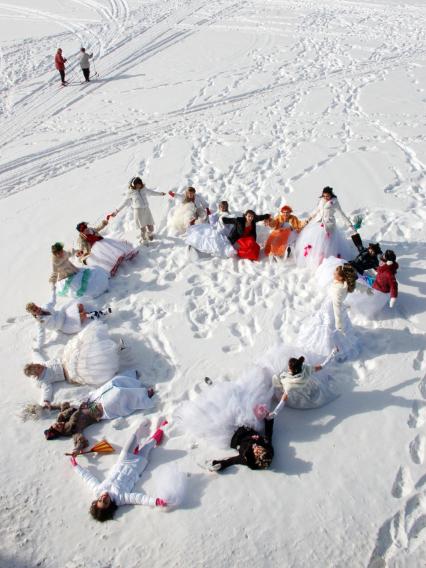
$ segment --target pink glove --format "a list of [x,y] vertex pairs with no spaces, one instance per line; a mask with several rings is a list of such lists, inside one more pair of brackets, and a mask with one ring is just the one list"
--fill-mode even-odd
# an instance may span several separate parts
[[167,507],[167,505],[168,505],[166,501],[160,498],[156,498],[156,500],[155,505],[159,507]]
[[169,191],[168,193],[173,199],[175,196],[175,192],[171,191]]
[[76,459],[74,455],[72,456],[71,456],[70,460],[72,467],[76,467],[78,464]]

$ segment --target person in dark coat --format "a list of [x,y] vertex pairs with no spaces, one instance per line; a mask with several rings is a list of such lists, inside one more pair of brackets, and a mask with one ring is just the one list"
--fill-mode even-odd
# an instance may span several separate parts
[[382,251],[378,243],[369,243],[368,248],[361,248],[360,253],[357,257],[349,262],[350,265],[357,270],[358,273],[362,275],[365,270],[373,269],[376,270],[379,265],[379,260],[378,256],[382,254]]
[[256,241],[257,234],[256,229],[256,223],[268,220],[271,216],[270,214],[258,215],[253,210],[247,210],[243,217],[238,217],[234,218],[228,217],[222,217],[222,220],[225,225],[234,225],[228,238],[235,247],[239,257],[254,261],[259,259],[260,251],[260,247]]
[[273,425],[273,420],[265,419],[265,434],[263,435],[251,428],[246,426],[240,426],[234,433],[230,443],[230,447],[238,451],[238,455],[230,458],[219,460],[213,460],[210,469],[213,471],[221,471],[233,465],[244,465],[254,470],[262,469],[266,469],[270,467],[274,454],[272,443]]

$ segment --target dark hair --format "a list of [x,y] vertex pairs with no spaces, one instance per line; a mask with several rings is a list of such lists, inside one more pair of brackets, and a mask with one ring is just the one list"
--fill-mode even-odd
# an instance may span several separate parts
[[228,201],[224,200],[220,201],[219,205],[225,208],[225,211],[228,212],[229,210],[229,206]]
[[376,255],[382,254],[382,251],[379,243],[369,243],[368,248],[373,250],[375,255],[378,256]]
[[51,251],[52,253],[56,253],[61,252],[64,248],[64,247],[63,243],[59,242],[55,242],[51,247]]
[[92,502],[90,508],[90,515],[96,520],[100,522],[104,522],[113,519],[115,512],[118,507],[115,502],[111,499],[108,507],[102,509],[97,506],[97,500]]
[[61,436],[61,433],[52,426],[45,430],[44,431],[44,435],[46,439],[46,440],[50,440],[55,439]]
[[256,216],[256,213],[252,210],[246,210],[244,214],[244,216],[245,218],[247,214],[252,214],[250,215]]
[[144,186],[144,184],[141,178],[139,177],[134,177],[130,180],[129,184],[129,188],[131,189],[135,189],[135,186],[138,185],[142,185],[143,188]]
[[322,192],[321,197],[325,194],[323,193],[331,195],[332,198],[337,196],[334,193],[333,188],[329,186],[327,186],[323,188]]
[[85,48],[83,46],[82,48],[81,46],[80,51],[85,52]]
[[82,232],[80,231],[88,226],[87,222],[79,222],[76,227],[76,229],[78,232]]
[[389,250],[386,250],[383,256],[383,260],[385,261],[396,262],[396,256],[394,252],[394,251],[387,249]]
[[302,356],[298,358],[290,358],[288,362],[288,366],[290,370],[290,372],[294,375],[296,375],[302,372],[303,364],[305,360],[306,359]]

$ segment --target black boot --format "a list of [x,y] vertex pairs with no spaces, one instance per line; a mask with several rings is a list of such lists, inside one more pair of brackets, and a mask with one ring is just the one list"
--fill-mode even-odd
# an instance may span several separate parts
[[352,235],[351,238],[355,246],[358,250],[360,253],[364,249],[361,237],[360,236],[358,233],[356,233]]

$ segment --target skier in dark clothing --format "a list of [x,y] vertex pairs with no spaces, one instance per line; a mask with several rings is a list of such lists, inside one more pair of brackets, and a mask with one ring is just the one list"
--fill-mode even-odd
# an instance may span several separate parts
[[360,249],[360,254],[354,259],[348,262],[350,265],[357,270],[358,273],[362,275],[365,270],[372,269],[376,270],[379,265],[379,261],[378,256],[382,254],[382,251],[379,244],[370,243],[368,248],[364,248]]
[[272,443],[273,424],[273,420],[265,419],[265,434],[263,435],[251,428],[246,426],[240,426],[234,433],[230,443],[230,447],[238,450],[238,455],[227,459],[217,460],[213,460],[210,469],[213,471],[221,471],[233,465],[245,465],[251,469],[266,469],[270,467],[274,454]]
[[65,80],[65,62],[67,62],[67,59],[63,58],[62,53],[62,49],[60,48],[59,47],[55,55],[55,66],[58,71],[59,71],[61,79],[62,84],[64,87],[67,83]]

